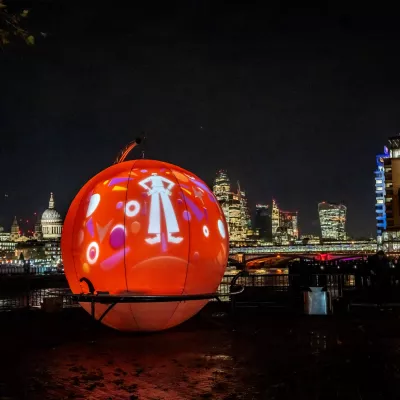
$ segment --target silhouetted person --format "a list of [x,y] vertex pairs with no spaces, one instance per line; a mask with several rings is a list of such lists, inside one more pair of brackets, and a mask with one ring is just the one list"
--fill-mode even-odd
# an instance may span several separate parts
[[362,261],[357,263],[354,269],[353,269],[355,277],[355,286],[359,289],[367,289],[370,275],[371,275],[369,262],[362,260]]
[[353,273],[354,273],[355,283],[356,288],[361,289],[363,286],[363,274],[364,276],[363,269],[363,265],[361,264],[357,264],[359,265],[355,265]]
[[374,299],[378,307],[380,307],[387,302],[391,290],[390,283],[391,272],[390,269],[389,261],[382,250],[379,250],[375,255],[370,257],[369,262]]
[[393,261],[394,268],[393,271],[393,281],[394,281],[392,285],[396,288],[394,289],[396,290],[392,291],[392,296],[395,295],[395,301],[397,302],[399,301],[399,297],[400,275],[400,263],[398,258],[395,258]]
[[293,262],[288,265],[288,269],[290,277],[290,281],[292,289],[295,293],[300,291],[301,284],[300,279],[300,270],[301,270],[300,266],[301,266],[300,262],[296,261]]
[[398,258],[396,258],[393,260],[394,270],[394,282],[397,287],[399,285],[400,277],[400,264]]

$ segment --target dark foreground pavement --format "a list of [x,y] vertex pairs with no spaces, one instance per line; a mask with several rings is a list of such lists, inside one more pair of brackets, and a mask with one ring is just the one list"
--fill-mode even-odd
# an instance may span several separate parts
[[196,317],[176,329],[160,333],[143,335],[122,334],[92,323],[88,314],[80,309],[65,310],[58,314],[45,314],[40,311],[0,314],[0,399],[50,399],[142,400],[241,399],[350,399],[355,400],[400,399],[400,319],[396,311],[383,313],[370,309],[359,309],[344,317],[310,317],[256,310],[240,310],[236,331],[232,331],[228,317],[214,317],[212,307],[208,307]]

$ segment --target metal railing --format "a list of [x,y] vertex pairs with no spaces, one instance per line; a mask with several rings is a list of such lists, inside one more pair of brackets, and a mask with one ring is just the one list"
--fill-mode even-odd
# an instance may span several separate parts
[[[272,275],[268,274],[264,275],[258,275],[254,274],[254,275],[241,276],[236,280],[236,284],[246,287],[263,287],[278,291],[287,291],[290,286],[293,279],[293,275]],[[229,293],[229,289],[232,281],[236,275],[225,275],[222,280],[218,290],[219,293],[225,294]]]
[[265,246],[243,247],[234,247],[230,248],[230,254],[231,256],[238,253],[251,254],[282,254],[293,253],[297,254],[320,253],[337,253],[352,254],[356,253],[367,254],[374,254],[377,250],[377,244],[374,242],[357,242],[353,243],[347,243],[313,244],[301,245]]
[[38,275],[55,274],[60,273],[57,267],[40,267],[42,266],[37,267],[15,266],[7,266],[1,265],[0,268],[0,275]]
[[[283,299],[295,295],[301,295],[302,292],[313,286],[323,287],[329,292],[332,299],[343,297],[357,297],[368,301],[369,292],[374,286],[373,278],[369,276],[364,276],[353,274],[309,274],[305,275],[297,274],[262,275],[258,274],[245,274],[241,273],[240,275],[234,274],[224,276],[218,289],[218,293],[228,295],[230,292],[232,284],[239,286],[243,286],[245,289],[243,293],[236,296],[236,302],[240,302],[242,297],[252,300],[253,292],[255,302],[259,301],[260,297],[267,301],[271,298],[278,299]],[[70,307],[79,304],[73,298],[69,289],[36,289],[28,291],[0,291],[0,311],[30,307],[35,308],[40,308],[44,298],[49,297],[61,297],[62,301],[63,307]],[[400,299],[400,282],[393,276],[390,281],[389,289]],[[220,298],[220,300],[231,301],[230,296]]]
[[0,311],[8,311],[13,309],[34,308],[40,308],[43,302],[44,298],[61,298],[63,308],[73,307],[78,305],[78,302],[71,297],[71,293],[69,289],[55,288],[57,289],[38,289],[27,291],[19,291],[4,293],[0,293]]

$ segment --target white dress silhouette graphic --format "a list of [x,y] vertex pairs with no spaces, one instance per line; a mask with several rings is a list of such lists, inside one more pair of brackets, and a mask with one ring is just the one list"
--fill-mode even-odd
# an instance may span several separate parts
[[[139,183],[147,192],[151,199],[148,232],[149,235],[155,235],[152,237],[146,238],[146,242],[150,244],[161,243],[161,205],[163,208],[167,232],[168,243],[179,243],[184,239],[181,237],[176,237],[172,235],[180,232],[176,216],[169,196],[171,195],[171,190],[175,185],[175,183],[168,179],[158,175],[153,172],[151,176],[139,182]],[[166,182],[167,187],[163,186]],[[151,187],[147,185],[151,183]]]

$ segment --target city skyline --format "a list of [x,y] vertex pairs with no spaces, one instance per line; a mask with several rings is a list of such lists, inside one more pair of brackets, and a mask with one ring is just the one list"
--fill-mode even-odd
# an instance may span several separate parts
[[[247,227],[249,230],[254,229],[254,219],[256,215],[257,206],[261,204],[260,202],[253,205],[248,203],[248,193],[242,188],[238,180],[236,190],[232,190],[231,183],[226,170],[221,169],[215,174],[218,182],[218,174],[224,174],[222,175],[226,180],[226,182],[222,184],[224,191],[234,194],[239,204],[244,201],[243,211],[237,210],[238,215],[244,212],[246,213],[245,218],[247,221]],[[38,218],[48,207],[42,207],[37,211],[32,214],[26,213],[28,212],[18,213],[11,218],[11,223],[1,223],[1,221],[5,221],[6,219],[4,215],[0,215],[0,226],[7,232],[9,232],[15,218],[17,218],[21,233],[25,235],[33,235]],[[278,208],[278,212],[277,216],[278,220],[277,224],[272,231],[276,231],[276,228],[280,227],[283,214],[291,214],[295,215],[295,233],[293,237],[298,239],[301,235],[308,234],[319,236],[321,236],[321,230],[320,223],[315,231],[306,231],[300,229],[298,218],[298,211],[290,212]],[[267,201],[262,202],[268,206],[273,214],[274,204],[278,206],[274,197]],[[215,176],[212,182],[214,183],[209,185],[211,190],[215,187],[216,181]],[[50,203],[54,202],[53,197],[53,192],[50,192]],[[62,219],[63,219],[67,211],[66,209],[65,211],[60,213]],[[230,214],[225,209],[224,209],[226,215]],[[317,215],[320,202],[317,205]],[[7,194],[6,199],[8,200],[9,196]],[[215,193],[219,199],[218,193]],[[229,224],[229,215],[227,220]],[[273,232],[271,238],[274,238]],[[223,204],[221,208],[225,208]],[[221,197],[224,197],[224,192]]]
[[[0,213],[0,226],[6,230],[7,232],[11,226],[14,219],[16,216],[21,230],[25,234],[29,234],[33,233],[36,219],[48,207],[42,206],[38,210],[31,214],[25,210],[21,213],[14,214],[14,216],[10,218],[11,223],[7,224],[7,217]],[[299,228],[298,211],[295,211],[296,217],[296,226],[295,230],[298,232],[294,235],[298,238],[302,235],[306,234],[317,235],[321,235],[320,221],[314,229],[306,231]],[[262,202],[259,201],[253,205],[248,202],[248,193],[243,190],[242,193],[246,203],[246,207],[250,213],[249,217],[251,221],[254,220],[255,213],[257,208],[257,204],[261,204]],[[273,211],[273,207],[275,200],[274,195],[268,202],[264,199],[263,203],[269,205]],[[4,205],[9,201],[10,196],[8,192],[3,200],[3,210],[5,209]],[[291,212],[279,209],[278,216],[279,221],[282,217],[281,213],[289,213]],[[238,195],[241,190],[240,182],[237,180],[237,191],[233,191]],[[320,203],[324,203],[325,201],[316,203],[316,213],[319,218],[318,207]],[[60,212],[62,219],[68,210],[67,209]],[[65,199],[59,199],[57,203],[66,204]],[[226,169],[221,169],[216,172],[222,172],[227,173]],[[207,181],[215,183],[215,176],[213,179]],[[214,184],[209,184],[210,189],[213,189]],[[359,237],[367,237],[362,235]],[[229,177],[228,179],[229,184],[230,186]],[[278,224],[275,229],[280,225]],[[228,191],[231,191],[229,187]],[[50,192],[52,196],[54,194]]]
[[[376,10],[363,6],[363,14],[374,16],[374,24],[370,24],[351,7],[346,7],[346,15],[334,7],[321,18],[314,18],[315,11],[312,7],[275,9],[272,5],[267,13],[263,7],[244,4],[225,8],[217,2],[209,3],[209,13],[198,2],[182,5],[164,4],[155,17],[153,8],[142,4],[135,6],[134,12],[123,15],[113,7],[107,10],[84,3],[79,10],[69,2],[61,1],[56,4],[45,2],[36,3],[28,22],[35,32],[49,32],[45,39],[39,35],[36,45],[30,48],[9,46],[0,55],[3,72],[0,129],[3,138],[0,161],[1,171],[7,171],[2,178],[1,224],[7,226],[14,214],[41,212],[49,191],[57,193],[59,208],[64,215],[71,200],[88,179],[111,164],[122,147],[143,131],[147,132],[146,157],[168,161],[186,168],[209,182],[217,168],[223,167],[245,185],[250,205],[277,197],[287,210],[298,209],[304,232],[318,231],[318,217],[315,205],[324,200],[346,203],[349,209],[348,230],[354,236],[368,236],[375,233],[373,180],[374,156],[386,139],[400,131],[397,62],[398,56],[394,49],[400,34],[388,16],[376,16]],[[10,196],[4,204],[5,193]]]

